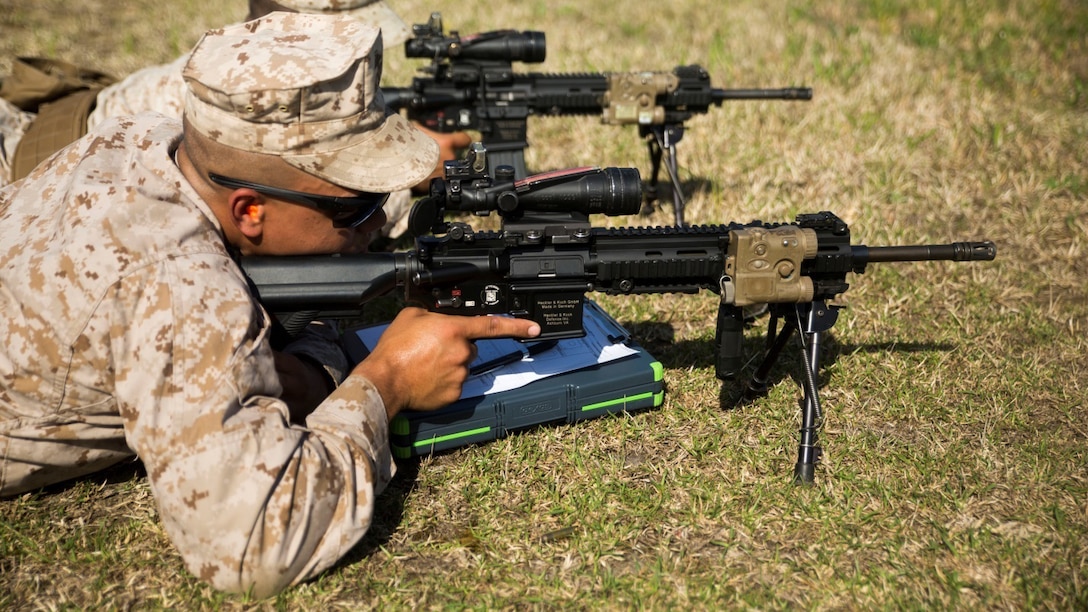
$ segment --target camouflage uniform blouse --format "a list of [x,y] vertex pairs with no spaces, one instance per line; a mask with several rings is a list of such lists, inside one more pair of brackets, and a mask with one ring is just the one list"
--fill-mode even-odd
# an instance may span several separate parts
[[269,347],[269,317],[252,299],[243,276],[227,252],[215,218],[170,159],[182,132],[178,121],[149,115],[109,121],[34,171],[26,180],[0,190],[0,434],[0,497],[99,470],[136,454],[143,462],[166,529],[192,573],[219,588],[268,595],[330,567],[358,541],[370,524],[375,497],[392,475],[385,408],[374,386],[357,375],[350,377],[299,426],[291,425]]
[[88,129],[92,130],[99,124],[111,118],[151,111],[157,112],[170,117],[181,117],[184,109],[184,102],[186,87],[181,73],[190,56],[186,53],[170,63],[146,67],[103,89],[96,97],[96,106],[88,118]]

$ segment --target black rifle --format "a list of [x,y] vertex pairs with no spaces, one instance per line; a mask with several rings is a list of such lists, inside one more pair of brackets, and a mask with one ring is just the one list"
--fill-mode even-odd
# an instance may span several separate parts
[[468,36],[444,35],[440,13],[432,13],[429,23],[413,25],[414,36],[405,43],[406,57],[431,59],[431,64],[420,70],[428,76],[415,77],[408,88],[382,87],[386,102],[392,109],[404,110],[409,118],[439,133],[473,130],[478,131],[491,156],[492,166],[512,165],[518,178],[527,176],[523,153],[527,145],[527,118],[531,115],[562,116],[600,116],[607,125],[638,125],[639,135],[647,142],[651,163],[650,181],[643,194],[650,203],[657,198],[657,183],[662,160],[672,186],[676,225],[683,225],[684,201],[679,179],[676,147],[684,135],[684,123],[696,114],[703,114],[727,100],[764,99],[811,100],[811,88],[757,89],[722,89],[712,87],[707,71],[696,65],[677,67],[670,72],[645,71],[571,74],[514,73],[511,62],[540,63],[546,56],[545,33],[537,31],[498,30]]
[[[591,227],[588,214],[636,214],[641,203],[639,171],[628,168],[596,168],[548,173],[516,180],[510,167],[501,167],[491,177],[482,148],[474,147],[464,160],[446,163],[445,178],[432,181],[430,195],[417,202],[410,219],[417,246],[409,252],[332,257],[243,258],[242,264],[267,308],[279,314],[312,309],[328,312],[357,310],[370,299],[402,288],[408,300],[447,314],[510,314],[536,320],[543,330],[539,340],[581,336],[584,295],[591,290],[609,294],[692,293],[708,290],[721,295],[716,328],[716,376],[724,380],[736,378],[744,364],[742,345],[745,326],[743,306],[769,305],[768,348],[747,389],[753,394],[764,392],[769,371],[794,330],[799,332],[804,360],[802,432],[794,478],[811,483],[818,452],[816,433],[822,414],[817,392],[821,336],[835,324],[839,307],[827,302],[848,290],[847,273],[863,273],[869,263],[942,260],[959,261],[993,260],[997,252],[993,242],[961,242],[939,245],[869,247],[851,244],[848,225],[831,212],[799,215],[794,222],[636,228]],[[495,211],[503,218],[501,231],[474,231],[467,223],[445,221],[448,210],[485,215]]]

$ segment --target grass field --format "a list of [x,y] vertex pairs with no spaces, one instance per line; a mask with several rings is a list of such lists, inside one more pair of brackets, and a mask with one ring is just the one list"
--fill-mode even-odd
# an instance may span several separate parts
[[[715,380],[712,362],[715,295],[597,299],[664,364],[667,394],[660,410],[532,431],[407,464],[384,496],[374,529],[335,570],[266,602],[216,593],[188,573],[162,531],[146,480],[137,466],[0,503],[0,608],[477,609],[1081,609],[1088,608],[1088,179],[1088,5],[1077,1],[871,0],[849,3],[680,0],[652,5],[634,0],[429,3],[392,0],[407,22],[422,22],[433,9],[442,11],[447,27],[466,33],[507,27],[546,31],[549,57],[537,71],[667,70],[678,64],[701,63],[720,87],[811,86],[812,102],[730,102],[690,121],[679,152],[690,222],[789,221],[798,213],[831,210],[850,223],[856,242],[875,245],[989,239],[998,244],[998,260],[986,264],[883,264],[853,278],[839,322],[827,340],[821,380],[824,455],[811,488],[791,483],[799,419],[798,360],[792,351],[774,373],[768,397],[735,407],[736,386]],[[0,75],[12,55],[50,55],[120,74],[177,57],[206,29],[243,16],[244,3],[203,0],[0,0]],[[602,126],[588,118],[530,120],[527,162],[534,171],[590,164],[650,168],[636,130]],[[386,84],[406,85],[418,63],[388,50]],[[600,220],[615,225],[669,224],[668,207],[649,216]],[[753,357],[763,341],[759,325],[745,339]]]

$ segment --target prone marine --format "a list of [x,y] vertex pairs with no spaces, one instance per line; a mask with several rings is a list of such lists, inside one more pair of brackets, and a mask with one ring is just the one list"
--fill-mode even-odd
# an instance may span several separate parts
[[320,574],[348,552],[368,529],[378,495],[395,472],[388,446],[388,421],[402,409],[435,409],[456,400],[475,354],[474,339],[494,337],[534,338],[541,330],[530,321],[502,317],[447,317],[408,307],[399,313],[371,354],[349,371],[329,329],[315,323],[291,343],[284,343],[236,261],[242,255],[333,254],[365,251],[369,235],[386,221],[382,206],[390,192],[409,187],[433,172],[438,145],[384,105],[380,92],[382,40],[380,31],[343,15],[276,14],[207,32],[183,67],[187,89],[183,121],[153,113],[110,119],[39,166],[24,179],[0,189],[0,390],[0,496],[14,495],[96,472],[136,456],[143,462],[165,531],[194,575],[223,590],[267,596]]

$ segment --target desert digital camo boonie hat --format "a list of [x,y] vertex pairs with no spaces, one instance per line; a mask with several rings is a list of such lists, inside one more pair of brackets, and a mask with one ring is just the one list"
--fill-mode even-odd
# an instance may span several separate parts
[[276,12],[262,18],[206,32],[194,49],[182,73],[187,85],[185,116],[191,127],[218,143],[245,151],[275,155],[301,170],[347,188],[372,192],[392,192],[411,187],[430,175],[438,161],[438,148],[435,141],[386,107],[380,91],[382,41],[379,29],[342,14],[317,15]]
[[386,46],[400,45],[410,37],[411,31],[402,19],[382,0],[276,0],[278,5],[304,13],[343,13],[363,22],[377,26],[382,30],[382,37]]

